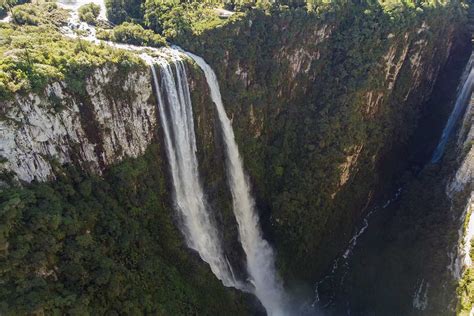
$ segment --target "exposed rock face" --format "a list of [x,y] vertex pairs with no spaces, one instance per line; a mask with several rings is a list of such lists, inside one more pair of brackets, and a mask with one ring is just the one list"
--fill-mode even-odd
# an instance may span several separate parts
[[459,149],[461,152],[465,152],[462,162],[455,175],[453,180],[448,187],[448,193],[450,194],[461,191],[468,185],[473,185],[474,181],[474,149],[473,145],[474,137],[474,98],[472,97],[465,114],[458,142]]
[[349,179],[349,178],[351,174],[351,169],[357,164],[357,160],[363,148],[363,146],[362,145],[358,145],[353,148],[350,152],[351,152],[346,158],[346,162],[342,163],[340,167],[341,169],[340,186],[344,185]]
[[156,109],[148,72],[138,69],[129,73],[125,78],[121,78],[117,67],[113,66],[95,70],[86,80],[84,95],[80,96],[72,91],[65,82],[56,82],[49,85],[42,94],[17,95],[15,100],[2,105],[2,118],[0,122],[0,155],[3,159],[2,169],[12,171],[19,180],[30,182],[34,180],[45,181],[54,177],[53,170],[53,163],[62,164],[72,162],[81,166],[86,170],[100,173],[106,167],[127,157],[136,157],[142,154],[152,140],[156,131]]
[[[397,78],[401,68],[405,61],[408,52],[409,46],[409,35],[407,32],[402,38],[402,48],[400,56],[397,56],[398,48],[400,44],[396,43],[392,45],[387,53],[384,57],[385,63],[385,81],[388,85],[388,89],[392,90]],[[392,36],[389,36],[389,40],[394,38],[393,33]]]
[[[455,221],[459,228],[459,239],[455,248],[455,252],[456,256],[450,268],[454,277],[458,283],[457,312],[458,315],[474,315],[474,308],[472,286],[474,272],[472,250],[474,239],[474,148],[473,144],[474,138],[474,97],[472,96],[465,114],[459,134],[457,145],[457,151],[459,154],[459,165],[453,177],[452,181],[448,183],[447,192],[452,201],[452,211],[461,214],[459,220]],[[463,207],[462,211],[457,209]]]

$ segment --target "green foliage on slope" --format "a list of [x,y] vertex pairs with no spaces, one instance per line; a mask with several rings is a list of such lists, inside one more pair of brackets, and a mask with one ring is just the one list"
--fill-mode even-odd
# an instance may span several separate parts
[[2,18],[6,16],[9,11],[11,11],[14,6],[28,2],[27,0],[0,0],[0,18]]
[[44,2],[39,4],[25,4],[16,6],[11,10],[12,14],[12,23],[19,25],[31,25],[35,26],[44,25],[48,25],[52,27],[58,27],[66,24],[68,14],[66,10],[59,8],[56,3],[52,2]]
[[[463,9],[457,1],[430,6],[421,3],[417,6],[398,6],[405,9],[388,9],[378,3],[330,3],[324,12],[308,12],[302,9],[252,10],[235,18],[225,20],[223,26],[205,29],[201,34],[186,32],[177,35],[176,42],[204,57],[217,71],[226,110],[233,119],[234,130],[244,161],[244,165],[250,176],[268,238],[274,241],[279,259],[280,270],[285,276],[305,279],[320,273],[350,238],[352,229],[380,180],[380,165],[393,146],[406,141],[416,125],[419,107],[429,95],[434,80],[425,78],[446,60],[446,32],[452,27],[457,27],[465,19]],[[401,59],[400,68],[392,87],[388,89],[387,60],[391,48],[394,63]],[[345,164],[360,146],[360,152],[345,181],[341,181]],[[382,101],[370,109],[368,96],[370,92],[383,94]],[[415,62],[413,57],[419,54],[421,62]],[[416,79],[415,67],[422,76]],[[392,64],[390,73],[396,72]],[[416,89],[412,89],[418,79]]]
[[93,69],[108,63],[118,64],[124,67],[128,67],[143,63],[138,57],[124,50],[113,49],[105,45],[94,45],[86,41],[69,39],[60,34],[55,25],[47,24],[19,26],[1,23],[0,28],[0,100],[7,100],[13,97],[15,93],[27,93],[31,91],[41,92],[47,83],[60,80],[72,83],[73,79],[79,76],[84,81],[85,75]]
[[[362,1],[355,3],[345,0],[278,0],[274,1],[266,0],[218,0],[202,1],[192,0],[188,1],[172,0],[107,0],[107,13],[110,20],[117,24],[127,21],[137,22],[163,35],[171,40],[184,35],[198,35],[204,31],[218,27],[254,11],[262,11],[268,14],[277,15],[287,12],[299,12],[300,18],[305,14],[312,14],[324,19],[331,14],[355,7],[366,8],[369,12],[374,9],[373,13],[379,11],[391,18],[392,22],[402,26],[406,25],[424,15],[431,14],[433,9],[445,7],[461,9],[462,6],[467,6],[461,0],[437,1],[433,0],[409,1],[392,0],[388,1]],[[221,9],[229,9],[230,16],[226,16]],[[358,14],[356,9],[353,14]]]
[[[406,183],[399,199],[387,208],[381,209],[371,220],[370,227],[360,241],[351,261],[344,288],[340,290],[342,296],[338,302],[341,306],[344,299],[349,299],[354,312],[359,314],[392,315],[410,315],[420,313],[422,307],[414,305],[414,295],[418,292],[418,301],[425,301],[425,291],[429,302],[424,308],[427,315],[451,315],[456,286],[448,267],[451,263],[449,255],[457,241],[457,228],[453,220],[460,214],[455,215],[445,194],[446,180],[449,174],[449,169],[430,166],[417,175],[410,175],[405,178]],[[342,309],[334,306],[335,311]],[[334,312],[328,315],[338,315]],[[424,288],[420,288],[423,281]]]
[[112,168],[101,178],[82,174],[75,169],[65,169],[55,182],[29,185],[23,188],[0,188],[0,277],[2,284],[0,291],[0,313],[7,315],[24,315],[33,313],[83,315],[93,314],[214,315],[238,315],[251,313],[243,305],[244,295],[223,287],[199,257],[188,249],[175,224],[159,146],[153,146],[142,158],[126,161]]
[[[474,265],[471,263],[474,258],[474,237],[473,239],[466,241],[470,243],[470,254],[463,254],[470,257],[471,261],[470,266],[464,266],[460,280],[458,280],[456,292],[457,296],[456,315],[463,316],[471,315],[471,311],[474,310]],[[471,205],[464,206],[463,202],[467,201],[472,193],[472,182],[466,189],[464,194],[460,194],[456,196],[457,200],[457,205],[455,205],[458,210],[464,210],[468,207],[464,220],[464,224],[461,230],[463,238],[467,233],[467,227],[474,213]],[[466,246],[463,240],[460,246],[464,248]]]
[[222,26],[227,21],[220,18],[214,9],[215,7],[205,3],[196,2],[177,4],[172,1],[168,3],[158,0],[148,0],[145,5],[145,13],[144,18],[146,26],[172,40],[184,35],[200,34],[207,29],[211,29]]
[[[457,315],[462,316],[469,316],[471,311],[474,307],[474,267],[471,266],[465,270],[460,281],[458,285],[457,291],[458,299],[457,311]],[[474,242],[471,242],[471,253],[469,257],[474,258]]]
[[141,21],[143,17],[143,12],[142,7],[144,0],[105,0],[105,3],[107,11],[107,18],[113,23],[118,24],[127,21]]

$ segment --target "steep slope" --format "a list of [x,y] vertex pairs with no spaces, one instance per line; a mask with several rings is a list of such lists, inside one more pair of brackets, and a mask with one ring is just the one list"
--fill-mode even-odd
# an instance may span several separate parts
[[453,49],[458,49],[463,19],[457,19],[457,10],[449,7],[432,8],[419,17],[394,17],[377,7],[367,8],[350,5],[324,17],[296,11],[281,12],[272,15],[257,11],[230,22],[226,26],[202,32],[195,38],[187,36],[177,37],[181,44],[205,57],[217,71],[225,104],[232,119],[237,141],[241,147],[245,166],[249,171],[266,232],[276,245],[280,268],[287,277],[291,275],[298,279],[318,275],[349,239],[351,230],[373,196],[377,194],[376,183],[387,183],[386,179],[379,178],[385,158],[393,155],[391,149],[403,143],[413,131],[421,105],[428,99],[440,69]]

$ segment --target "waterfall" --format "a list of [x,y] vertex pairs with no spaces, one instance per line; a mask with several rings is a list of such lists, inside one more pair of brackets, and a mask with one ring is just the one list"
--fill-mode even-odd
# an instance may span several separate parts
[[233,207],[238,226],[239,233],[241,242],[247,258],[247,268],[255,288],[255,293],[267,311],[268,315],[286,315],[284,299],[283,288],[277,276],[275,268],[273,250],[266,240],[263,239],[261,230],[259,226],[259,219],[256,213],[254,202],[250,192],[250,188],[243,169],[243,166],[235,139],[231,123],[224,109],[217,78],[211,67],[200,57],[188,52],[185,53],[194,60],[203,71],[210,89],[212,99],[216,106],[220,123],[222,128],[226,151],[228,179],[233,199]]
[[[170,165],[174,194],[175,206],[183,224],[182,229],[188,246],[197,251],[202,259],[209,264],[212,271],[225,285],[243,289],[243,285],[234,279],[230,266],[223,252],[218,233],[209,215],[206,199],[199,178],[195,132],[190,94],[184,64],[177,54],[174,54],[172,64],[163,58],[153,58],[141,55],[150,64],[164,133],[166,152]],[[156,69],[158,65],[160,72],[159,78]]]
[[474,63],[474,53],[470,58],[468,64],[467,64],[462,77],[462,86],[460,91],[457,96],[454,107],[447,122],[445,126],[438,144],[432,156],[431,163],[438,163],[443,155],[445,148],[450,137],[455,128],[456,123],[460,117],[472,93],[474,80],[474,71],[473,67]]

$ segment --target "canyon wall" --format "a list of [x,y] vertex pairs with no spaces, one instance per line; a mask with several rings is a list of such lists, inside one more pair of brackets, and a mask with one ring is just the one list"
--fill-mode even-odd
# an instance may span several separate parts
[[461,30],[463,21],[454,21],[447,12],[437,16],[427,14],[424,18],[407,25],[400,25],[376,18],[369,14],[350,11],[335,18],[322,20],[308,15],[289,14],[269,15],[255,13],[199,35],[198,39],[185,37],[179,39],[183,46],[202,55],[215,69],[218,75],[226,108],[232,120],[237,139],[242,151],[245,166],[251,178],[266,233],[276,246],[281,270],[285,277],[298,279],[318,276],[350,238],[353,228],[368,204],[388,179],[381,171],[391,159],[402,161],[407,157],[397,157],[397,151],[410,137],[417,123],[417,117],[430,96],[439,73],[452,52],[466,48],[467,37]]

